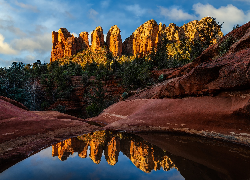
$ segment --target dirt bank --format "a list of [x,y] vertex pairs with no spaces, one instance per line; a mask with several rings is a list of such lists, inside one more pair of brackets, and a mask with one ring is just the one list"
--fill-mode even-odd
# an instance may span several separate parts
[[104,110],[104,112],[97,117],[88,120],[91,121],[100,122],[106,124],[105,129],[131,131],[137,132],[150,131],[175,131],[182,132],[220,139],[223,139],[231,142],[235,142],[247,145],[250,145],[250,121],[248,117],[239,114],[238,112],[248,104],[250,97],[250,92],[235,91],[233,92],[222,93],[214,97],[207,96],[199,97],[190,97],[179,99],[172,99],[168,98],[162,99],[142,99],[128,100],[117,103]]

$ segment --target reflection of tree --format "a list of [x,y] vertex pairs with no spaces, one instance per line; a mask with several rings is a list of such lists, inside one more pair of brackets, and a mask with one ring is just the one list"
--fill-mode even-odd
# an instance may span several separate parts
[[171,160],[166,154],[163,150],[133,135],[133,136],[123,133],[115,133],[103,131],[99,131],[92,133],[83,135],[76,138],[72,138],[56,144],[52,146],[52,156],[57,156],[62,161],[67,159],[71,155],[75,152],[78,152],[78,156],[82,158],[87,158],[87,152],[89,145],[90,147],[90,152],[89,156],[94,163],[99,164],[102,156],[102,152],[104,151],[106,161],[111,165],[115,165],[118,161],[118,156],[120,151],[128,157],[136,167],[147,173],[151,172],[152,170],[156,171],[162,169],[166,171],[170,170],[172,168],[176,168],[174,164]]

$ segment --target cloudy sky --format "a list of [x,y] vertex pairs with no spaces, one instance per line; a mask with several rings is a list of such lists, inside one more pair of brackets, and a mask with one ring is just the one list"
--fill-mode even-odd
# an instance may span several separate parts
[[195,19],[199,20],[206,16],[215,17],[218,23],[224,22],[222,32],[226,34],[231,31],[234,25],[242,25],[250,21],[250,0],[206,0],[202,1],[198,0],[177,0],[173,1],[149,0],[121,0],[117,1],[107,0],[100,1],[94,0],[4,0],[0,0],[0,67],[8,67],[14,61],[26,63],[33,63],[38,59],[44,62],[48,63],[52,46],[51,31],[58,31],[59,28],[64,27],[68,29],[72,34],[77,35],[81,32],[86,31],[90,33],[98,26],[102,26],[105,35],[112,25],[117,25],[121,30],[122,41],[134,32],[136,28],[148,20],[153,19],[164,24],[174,23],[180,26]]

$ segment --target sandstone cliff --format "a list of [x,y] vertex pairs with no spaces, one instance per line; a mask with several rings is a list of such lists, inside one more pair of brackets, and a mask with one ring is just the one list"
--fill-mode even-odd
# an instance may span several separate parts
[[128,54],[134,55],[138,55],[142,56],[147,54],[152,51],[152,48],[156,46],[158,37],[159,30],[159,26],[155,20],[149,20],[143,24],[138,28],[135,31],[132,35],[123,42],[123,53]]
[[115,56],[121,56],[122,54],[122,41],[120,33],[121,32],[119,28],[118,29],[117,25],[115,25],[111,27],[107,34],[106,41],[108,47],[110,52]]
[[92,51],[100,50],[104,45],[104,38],[103,31],[102,27],[98,26],[91,34],[91,40],[92,46],[91,44]]
[[87,32],[83,32],[79,34],[79,37],[74,37],[74,36],[70,34],[66,28],[60,28],[58,31],[58,32],[53,31],[52,34],[52,48],[50,62],[52,62],[60,58],[71,56],[88,47],[89,47],[88,37],[88,33]]
[[[168,28],[165,24],[159,23],[159,24],[154,20],[150,20],[146,22],[139,27],[134,31],[130,37],[126,38],[123,44],[120,33],[121,32],[119,28],[115,25],[111,27],[107,34],[106,43],[110,52],[115,56],[128,55],[138,56],[143,56],[147,55],[152,52],[153,49],[157,50],[157,44],[161,42],[164,37],[168,38],[167,39],[177,43],[181,40],[185,38],[191,41],[195,39],[203,41],[206,41],[206,37],[202,36],[199,32],[203,32],[213,38],[211,43],[215,43],[219,38],[223,36],[219,25],[210,17],[203,17],[200,21],[196,20],[190,22],[180,27],[173,23],[169,24]],[[70,56],[76,54],[80,51],[89,47],[88,36],[88,32],[83,32],[79,34],[79,37],[75,37],[68,32],[66,28],[60,28],[58,32],[52,32],[52,43],[53,43],[51,55],[51,62],[64,57]],[[105,45],[103,31],[102,27],[98,26],[91,34],[91,49],[93,52],[101,49]],[[174,55],[174,52],[170,52],[170,54]]]
[[176,42],[181,40],[185,38],[189,40],[198,39],[204,41],[205,39],[199,33],[200,30],[205,30],[203,31],[211,37],[214,33],[216,36],[211,40],[214,44],[219,38],[223,36],[223,34],[220,29],[217,23],[210,17],[204,17],[199,21],[195,20],[183,25],[184,26],[178,27],[175,23],[170,23],[168,27],[164,24],[160,23],[159,26],[155,20],[150,20],[141,25],[132,35],[123,42],[123,54],[134,55],[134,56],[138,55],[141,56],[149,54],[153,48],[157,48],[157,43],[161,42],[162,38],[165,37],[169,40]]

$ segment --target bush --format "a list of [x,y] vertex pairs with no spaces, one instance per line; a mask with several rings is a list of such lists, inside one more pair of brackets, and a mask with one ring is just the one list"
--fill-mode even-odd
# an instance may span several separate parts
[[100,106],[98,104],[94,103],[92,103],[92,104],[86,107],[86,110],[89,117],[94,117],[99,115],[102,110]]
[[221,43],[219,46],[219,55],[222,56],[226,53],[227,53],[233,43],[234,44],[236,42],[234,38],[231,36],[229,36],[222,42]]

